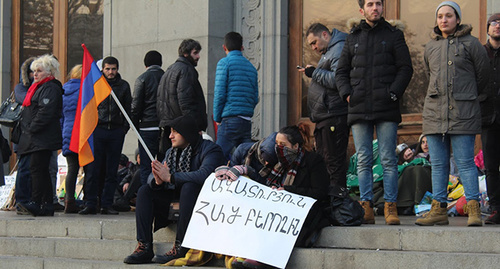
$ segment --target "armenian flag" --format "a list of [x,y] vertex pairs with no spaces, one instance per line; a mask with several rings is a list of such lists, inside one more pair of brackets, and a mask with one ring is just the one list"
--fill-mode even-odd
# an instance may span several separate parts
[[93,140],[93,132],[97,125],[98,121],[98,112],[97,107],[103,100],[109,96],[111,92],[111,88],[102,74],[91,55],[84,44],[82,44],[84,52],[83,56],[81,82],[79,96],[72,135],[70,143],[70,150],[79,154],[79,162],[80,166],[86,165],[94,160],[93,151],[94,153]]

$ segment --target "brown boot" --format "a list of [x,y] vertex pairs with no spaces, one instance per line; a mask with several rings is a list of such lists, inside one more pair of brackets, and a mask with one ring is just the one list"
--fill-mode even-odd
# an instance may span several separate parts
[[398,218],[397,211],[397,206],[395,202],[385,202],[384,209],[384,211],[385,221],[387,225],[400,225],[400,219]]
[[441,203],[435,200],[433,200],[431,206],[431,210],[425,214],[422,218],[417,219],[415,223],[417,225],[423,226],[442,225],[448,225],[449,223],[447,213],[447,203],[445,202]]
[[65,199],[65,207],[64,212],[65,214],[74,213],[78,213],[80,209],[77,205],[75,201],[75,199]]
[[464,213],[468,214],[468,221],[467,226],[482,226],[482,222],[481,215],[480,206],[477,200],[470,200],[464,208]]
[[373,207],[373,203],[370,201],[359,201],[359,202],[363,208],[365,213],[364,214],[363,224],[375,224],[374,214]]

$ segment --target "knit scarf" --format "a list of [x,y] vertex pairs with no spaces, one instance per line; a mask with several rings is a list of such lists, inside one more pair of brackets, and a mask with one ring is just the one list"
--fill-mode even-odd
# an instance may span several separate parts
[[[167,155],[166,158],[167,165],[170,171],[170,174],[174,174],[176,172],[189,172],[190,170],[190,166],[192,153],[192,149],[191,145],[190,145],[183,149],[176,148],[172,148]],[[179,153],[181,150],[179,159],[177,160]]]
[[276,145],[275,150],[279,161],[274,167],[270,175],[267,180],[266,185],[270,186],[281,187],[286,186],[293,185],[295,177],[297,173],[297,169],[301,162],[305,152],[301,147],[295,150],[281,145]]
[[55,76],[49,76],[44,79],[38,82],[33,83],[29,88],[27,92],[26,96],[23,102],[22,106],[27,107],[31,105],[31,100],[36,91],[40,86],[49,81],[55,78],[53,77]]
[[263,168],[258,172],[260,176],[264,178],[268,176],[269,175],[271,171],[271,167],[266,164],[267,161],[263,158],[260,147],[263,142],[265,138],[253,144],[251,148],[249,150],[245,159],[245,163],[244,164],[251,167],[251,163],[252,157],[255,153],[255,156],[258,160],[263,166]]

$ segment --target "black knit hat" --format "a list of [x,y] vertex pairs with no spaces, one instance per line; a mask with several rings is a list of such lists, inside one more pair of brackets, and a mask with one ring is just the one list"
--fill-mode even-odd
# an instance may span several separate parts
[[169,122],[168,125],[180,134],[185,138],[187,142],[194,146],[198,141],[201,137],[198,130],[197,131],[196,122],[194,119],[191,115],[185,115],[180,117],[179,117]]
[[489,18],[487,22],[487,31],[489,31],[489,28],[492,21],[496,21],[500,20],[500,13],[496,13],[491,16]]
[[147,52],[144,59],[144,63],[146,67],[152,66],[153,65],[157,65],[161,66],[162,64],[162,56],[159,52],[155,50],[150,50],[152,51]]

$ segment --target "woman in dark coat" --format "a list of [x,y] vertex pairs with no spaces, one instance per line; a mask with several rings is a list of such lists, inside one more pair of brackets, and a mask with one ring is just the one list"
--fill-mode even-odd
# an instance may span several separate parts
[[52,201],[53,195],[53,189],[49,171],[49,167],[52,151],[60,149],[62,140],[60,121],[62,105],[62,96],[63,92],[61,83],[54,77],[59,71],[59,62],[51,55],[43,55],[38,58],[31,64],[31,68],[34,72],[34,82],[30,87],[24,100],[23,105],[24,109],[22,113],[22,118],[20,122],[21,130],[21,134],[18,147],[18,154],[22,155],[31,154],[30,164],[29,166],[32,179],[32,194],[31,201],[26,203],[19,203],[19,206],[26,210],[34,216],[53,216],[54,210]]
[[[310,151],[312,146],[309,140],[309,131],[305,125],[299,126],[290,126],[282,128],[276,135],[275,142],[275,151],[278,162],[267,175],[264,184],[274,189],[280,190],[284,190],[301,195],[311,197],[317,200],[311,209],[298,236],[295,246],[300,247],[311,247],[314,243],[315,235],[321,229],[329,224],[322,212],[322,206],[328,198],[328,193],[330,181],[326,166],[322,157],[316,153]],[[258,180],[258,177],[262,177],[262,173],[254,173],[255,168],[242,164],[244,165],[236,165],[230,168],[226,166],[217,167],[215,175],[218,179],[236,180],[241,175],[258,176],[252,180]],[[237,258],[233,260],[233,263],[239,263],[243,262],[245,266],[254,266],[251,268],[260,268],[261,264],[253,260]],[[239,265],[234,264],[235,268]]]

